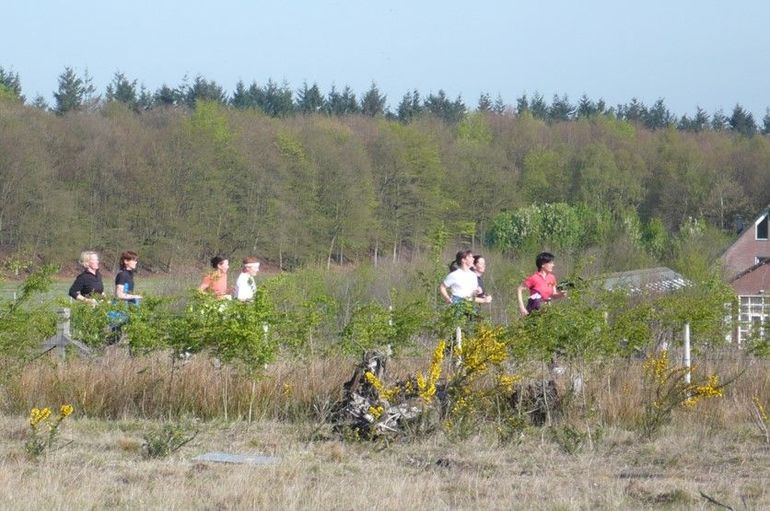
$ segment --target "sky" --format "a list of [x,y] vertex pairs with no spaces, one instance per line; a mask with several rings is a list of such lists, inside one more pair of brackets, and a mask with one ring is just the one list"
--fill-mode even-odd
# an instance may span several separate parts
[[217,82],[230,94],[238,81],[263,85],[269,78],[297,90],[305,83],[317,83],[323,93],[349,85],[360,98],[374,81],[394,111],[405,92],[417,89],[424,98],[443,89],[452,100],[460,95],[467,106],[474,109],[482,92],[514,106],[517,97],[539,93],[550,103],[554,94],[566,95],[574,105],[582,94],[614,106],[636,98],[650,106],[661,97],[674,115],[693,114],[698,106],[711,113],[721,108],[728,116],[739,103],[760,123],[770,103],[770,3],[765,0],[651,0],[632,2],[621,0],[551,0],[544,2],[509,0],[387,0],[375,1],[331,0],[221,0],[203,3],[197,0],[135,0],[131,2],[38,0],[9,2],[0,13],[4,42],[0,48],[0,67],[19,74],[23,93],[30,101],[40,94],[50,103],[65,65],[82,75],[87,71],[101,94],[118,70],[153,91],[165,84],[174,87],[198,75]]

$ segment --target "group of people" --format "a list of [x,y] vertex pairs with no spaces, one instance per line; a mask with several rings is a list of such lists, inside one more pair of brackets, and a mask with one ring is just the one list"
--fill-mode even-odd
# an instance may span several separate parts
[[[235,285],[232,289],[228,287],[227,274],[229,267],[229,260],[221,256],[216,256],[211,259],[212,271],[205,275],[198,289],[202,292],[208,292],[221,299],[235,299],[241,301],[252,301],[256,293],[256,282],[254,278],[258,273],[260,264],[256,257],[246,257],[243,261],[242,271],[236,281]],[[100,262],[98,253],[91,251],[85,251],[81,253],[79,262],[84,269],[76,278],[69,290],[69,295],[72,299],[95,305],[99,300],[105,297],[103,280],[99,270]],[[131,304],[138,304],[142,296],[134,293],[134,275],[138,262],[138,255],[132,251],[124,251],[120,257],[120,270],[115,277],[115,299]]]
[[229,269],[229,260],[221,256],[215,256],[211,260],[212,271],[204,276],[202,281],[198,289],[202,292],[209,292],[220,299],[235,299],[241,301],[252,301],[257,291],[255,277],[259,271],[260,263],[257,258],[252,256],[246,257],[243,261],[241,273],[236,280],[235,286],[232,289],[228,287],[227,278],[227,273]]
[[[104,298],[104,286],[99,268],[100,262],[98,254],[92,251],[85,251],[81,253],[79,262],[84,269],[77,277],[71,286],[68,294],[72,299],[92,304],[96,304],[99,298]],[[134,293],[134,272],[138,263],[138,255],[132,251],[124,251],[120,257],[120,270],[115,277],[115,298],[131,304],[137,304],[143,297]]]
[[[457,252],[455,259],[449,266],[450,272],[439,286],[439,291],[446,303],[451,305],[465,302],[478,303],[488,303],[492,302],[492,296],[484,291],[483,276],[486,269],[486,262],[483,256],[474,254],[470,249]],[[536,256],[535,260],[537,271],[523,281],[517,290],[519,309],[522,316],[527,316],[534,311],[541,310],[543,306],[553,299],[566,296],[566,292],[559,290],[553,271],[555,264],[555,256],[548,252],[542,252]],[[524,298],[524,291],[530,292],[525,304]]]
[[[483,278],[486,268],[486,259],[480,255],[474,255],[470,249],[457,252],[455,259],[449,266],[449,273],[439,286],[439,292],[448,305],[469,301],[473,303],[491,303],[493,297],[484,290]],[[216,255],[210,261],[212,270],[203,277],[198,291],[211,293],[219,299],[235,299],[241,301],[252,301],[257,291],[255,277],[259,271],[260,263],[256,257],[249,256],[243,260],[242,269],[233,288],[228,287],[227,275],[229,268],[229,259]],[[565,296],[566,292],[559,290],[553,273],[555,256],[548,252],[541,252],[535,259],[537,271],[523,281],[517,290],[519,309],[523,317],[541,308],[553,299]],[[104,297],[104,287],[99,268],[100,263],[98,253],[91,251],[83,251],[80,256],[80,263],[84,269],[76,278],[69,290],[69,295],[75,300],[96,304],[99,297]],[[138,255],[132,251],[124,251],[120,257],[120,270],[115,277],[115,299],[135,305],[143,298],[134,292],[134,272],[138,263]],[[525,304],[524,291],[530,292]]]

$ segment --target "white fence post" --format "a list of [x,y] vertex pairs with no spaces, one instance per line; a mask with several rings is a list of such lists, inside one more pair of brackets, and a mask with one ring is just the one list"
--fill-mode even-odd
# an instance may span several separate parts
[[685,376],[685,383],[690,384],[691,382],[691,359],[690,336],[690,323],[686,322],[684,326],[684,350],[683,359],[684,365],[686,369]]
[[[462,331],[459,325],[456,329],[455,344],[458,349],[459,352],[462,353]],[[460,355],[457,360],[457,366],[460,366],[462,363],[462,355]]]

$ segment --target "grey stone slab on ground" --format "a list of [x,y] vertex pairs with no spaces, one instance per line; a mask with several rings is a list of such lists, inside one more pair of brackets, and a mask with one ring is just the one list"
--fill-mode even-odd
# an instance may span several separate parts
[[268,456],[249,454],[236,454],[220,452],[210,452],[193,458],[193,461],[204,461],[224,463],[259,465],[267,465],[276,463],[279,458]]

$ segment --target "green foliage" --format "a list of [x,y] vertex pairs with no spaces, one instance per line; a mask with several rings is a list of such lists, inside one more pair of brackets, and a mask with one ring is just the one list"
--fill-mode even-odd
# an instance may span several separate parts
[[197,436],[198,432],[190,433],[188,428],[180,424],[165,424],[159,429],[145,433],[142,448],[142,453],[145,458],[150,459],[161,459],[166,457],[175,452],[191,441]]
[[64,72],[58,77],[58,91],[53,93],[56,103],[54,110],[57,114],[64,114],[70,111],[76,111],[82,109],[87,103],[95,92],[95,89],[88,74],[81,78],[71,67],[65,67]]
[[339,305],[336,299],[327,292],[323,272],[311,269],[304,269],[291,274],[282,274],[265,280],[259,285],[274,306],[275,330],[273,334],[276,342],[289,347],[299,353],[307,351],[313,352],[323,347],[319,341],[334,338],[333,332],[337,332],[337,316]]
[[[591,211],[584,206],[579,208],[571,206],[565,203],[546,203],[533,205],[508,212],[501,213],[494,218],[488,234],[488,239],[491,244],[502,249],[520,249],[524,247],[536,245],[552,247],[562,250],[569,250],[577,248],[585,242],[586,228],[594,228],[594,238],[599,236],[598,222],[591,223],[582,223],[582,219],[590,215]],[[598,213],[593,215],[598,218]]]
[[247,372],[257,373],[265,364],[273,359],[277,346],[270,331],[271,324],[274,320],[272,311],[264,297],[265,289],[259,288],[254,302],[242,302],[226,300],[219,300],[208,294],[196,292],[191,296],[184,312],[172,318],[170,325],[169,342],[172,349],[177,353],[195,353],[207,351],[226,363],[235,363],[243,365]]
[[395,330],[391,312],[385,307],[377,303],[368,303],[356,307],[348,323],[343,330],[341,335],[342,339],[341,347],[343,351],[353,354],[357,354],[372,348],[388,344],[395,338]]
[[652,218],[645,225],[643,229],[641,241],[647,252],[657,258],[661,258],[667,246],[668,240],[668,235],[662,221],[658,218]]
[[79,301],[73,302],[70,307],[71,311],[71,333],[73,338],[82,342],[88,346],[94,348],[99,348],[103,347],[107,344],[111,330],[110,326],[111,322],[109,314],[113,309],[113,304],[105,299],[94,305]]
[[166,349],[171,345],[171,334],[177,312],[174,300],[167,298],[148,297],[144,296],[139,306],[126,303],[116,304],[110,309],[120,311],[127,315],[127,321],[121,328],[122,333],[128,341],[132,353],[142,353]]
[[56,330],[56,316],[45,304],[34,303],[34,298],[48,290],[51,284],[52,276],[58,268],[50,265],[35,270],[23,281],[15,292],[16,298],[12,300],[0,300],[0,353],[21,357],[26,356],[46,338],[54,334]]
[[691,324],[693,350],[698,350],[725,343],[724,304],[730,302],[730,289],[716,278],[708,281],[693,282],[683,289],[664,295],[629,294],[626,290],[604,291],[600,282],[580,282],[570,291],[567,299],[558,301],[510,326],[508,336],[512,352],[517,359],[547,361],[555,354],[574,360],[591,361],[611,356],[626,356],[652,350],[658,342],[665,341],[670,344],[679,343],[684,323]]

